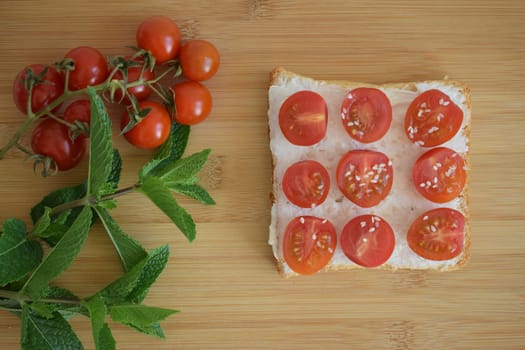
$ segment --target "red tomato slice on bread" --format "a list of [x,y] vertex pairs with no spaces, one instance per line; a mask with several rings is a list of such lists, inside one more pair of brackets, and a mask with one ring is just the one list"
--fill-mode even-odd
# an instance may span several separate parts
[[366,267],[376,267],[385,263],[391,257],[395,244],[395,238],[393,230],[389,224],[381,217],[374,215],[363,215],[354,218],[345,225],[341,234],[341,247],[345,255],[351,260],[357,264]]
[[407,236],[407,241],[410,248],[418,255],[426,259],[439,261],[452,259],[457,256],[462,252],[464,244],[465,217],[459,211],[449,208],[437,208],[424,213],[415,220],[410,227]]
[[343,124],[348,134],[357,141],[364,143],[369,143],[377,141],[383,137],[390,127],[392,119],[392,107],[388,98],[381,90],[374,88],[356,88],[348,93],[344,99],[341,106],[341,116]]
[[335,229],[332,223],[326,219],[310,216],[295,217],[287,226],[283,240],[283,252],[285,261],[292,270],[300,274],[312,274],[320,270],[328,264],[334,254],[337,242],[337,237]]
[[303,146],[310,146],[315,144],[322,140],[326,134],[328,113],[326,103],[322,96],[312,91],[305,90],[294,93],[285,100],[280,109],[279,114],[279,124],[282,132],[286,139],[294,145]]
[[429,200],[438,203],[443,203],[448,202],[459,196],[465,186],[466,178],[465,163],[462,157],[456,152],[451,149],[443,147],[437,147],[426,152],[417,160],[413,168],[413,181],[419,193]]
[[393,181],[393,170],[392,163],[386,155],[380,152],[368,150],[353,150],[344,155],[338,165],[336,173],[337,183],[344,196],[354,203],[364,208],[372,207],[380,203],[389,193],[392,187]]
[[407,136],[412,142],[424,147],[434,147],[442,144],[454,137],[460,129],[463,119],[463,112],[446,94],[436,89],[432,89],[424,92],[415,98],[410,105],[407,110],[405,118],[405,131]]
[[303,208],[309,208],[314,207],[324,202],[328,194],[330,186],[330,178],[328,172],[322,164],[312,160],[304,160],[296,163],[290,166],[286,171],[283,177],[282,187],[287,198],[294,204]]

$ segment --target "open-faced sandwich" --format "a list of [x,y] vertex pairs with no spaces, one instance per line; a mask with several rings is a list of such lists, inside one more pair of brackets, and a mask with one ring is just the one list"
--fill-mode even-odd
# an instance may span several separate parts
[[445,80],[376,85],[346,81],[320,81],[277,68],[271,71],[269,93],[269,123],[270,145],[273,161],[273,200],[269,239],[280,270],[285,276],[296,274],[312,274],[321,270],[381,267],[391,269],[421,269],[452,270],[464,264],[469,259],[470,243],[468,201],[469,141],[471,114],[469,87],[455,81]]

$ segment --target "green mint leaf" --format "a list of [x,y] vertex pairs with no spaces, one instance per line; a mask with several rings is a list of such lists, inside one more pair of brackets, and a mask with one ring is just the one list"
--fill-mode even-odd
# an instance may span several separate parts
[[125,271],[129,271],[134,266],[148,256],[148,254],[140,244],[122,231],[120,227],[106,210],[100,207],[95,207],[95,211],[103,224],[118,254]]
[[55,311],[58,311],[59,307],[55,304],[51,304],[40,302],[34,302],[30,304],[29,304],[31,310],[40,316],[45,318],[48,319],[52,318]]
[[92,212],[90,207],[84,206],[81,212],[72,225],[32,274],[22,289],[26,294],[34,299],[39,299],[41,292],[48,284],[52,280],[69,267],[80,251],[87,236],[92,218]]
[[167,186],[172,190],[180,194],[185,195],[202,203],[208,205],[214,205],[215,202],[208,192],[198,184],[193,184],[176,183]]
[[147,306],[140,304],[124,304],[122,305],[114,305],[109,307],[109,314],[113,321],[127,325],[133,325],[140,327],[150,326],[151,324],[156,323],[165,319],[171,315],[179,311]]
[[145,326],[140,326],[129,324],[127,325],[130,327],[142,333],[153,336],[163,339],[165,339],[165,335],[163,330],[159,323],[152,323],[151,325]]
[[[190,127],[185,125],[179,124],[173,121],[169,139],[158,149],[158,150],[153,160],[159,160],[154,168],[155,172],[160,172],[167,166],[173,162],[181,158],[186,148],[188,142],[190,131]],[[144,176],[148,174],[145,172]]]
[[112,163],[111,170],[107,179],[106,178],[106,182],[111,184],[115,189],[118,188],[118,185],[120,181],[120,178],[122,166],[122,159],[117,149],[113,149]]
[[155,174],[157,176],[167,183],[171,183],[183,181],[195,175],[200,171],[207,160],[209,155],[211,151],[210,149],[206,149],[202,151],[180,159],[167,166],[161,171],[156,171]]
[[159,172],[169,164],[181,158],[187,145],[190,128],[191,127],[173,122],[169,138],[159,149],[152,160],[142,168],[139,174],[139,178],[141,179],[152,172]]
[[153,159],[145,165],[143,167],[140,171],[139,174],[139,179],[141,180],[151,172],[158,166],[163,162],[163,159]]
[[[32,208],[30,213],[33,224],[36,224],[46,211],[46,207],[53,208],[65,203],[84,198],[86,194],[86,184],[84,183],[78,185],[57,190],[52,192],[43,198],[42,201]],[[45,231],[40,233],[39,236],[52,246],[56,244],[82,211],[82,207],[71,208],[51,217],[51,224]]]
[[43,253],[40,243],[34,240],[26,240],[26,227],[23,221],[16,219],[7,219],[3,224],[3,232],[0,236],[0,286],[4,286],[10,283],[21,279],[38,266],[42,259]]
[[170,190],[165,185],[162,180],[156,177],[146,176],[143,180],[139,190],[145,194],[155,205],[169,217],[187,238],[190,242],[194,240],[196,235],[196,231],[195,224],[191,216],[177,203]]
[[64,288],[63,288],[56,286],[49,286],[45,288],[44,288],[41,293],[42,298],[51,299],[58,299],[74,301],[79,301],[79,298],[70,291]]
[[137,283],[135,287],[128,296],[128,300],[134,303],[142,303],[148,293],[149,289],[164,269],[165,268],[169,258],[169,248],[167,244],[151,251],[143,268]]
[[80,341],[67,321],[57,312],[53,313],[53,317],[49,318],[42,317],[31,310],[28,304],[25,304],[21,315],[22,321],[21,331],[22,329],[21,346],[21,350],[80,350],[84,349]]
[[122,276],[105,287],[99,291],[100,296],[104,299],[105,303],[108,305],[119,303],[129,302],[129,297],[130,293],[134,290],[138,283],[138,282],[148,258],[145,258],[134,266],[127,272]]
[[[33,223],[35,225],[40,218],[45,212],[46,207],[53,208],[65,203],[69,202],[83,198],[86,194],[86,185],[87,184],[83,183],[78,185],[70,187],[60,189],[52,192],[44,197],[37,205],[32,208],[30,213]],[[77,216],[71,215],[75,217],[71,217],[67,222],[64,222],[64,224],[71,224]]]
[[109,200],[105,200],[98,203],[97,206],[104,208],[109,210],[114,209],[117,207],[117,201],[114,199],[107,199]]
[[93,88],[88,88],[87,92],[91,102],[90,140],[88,181],[87,190],[88,194],[97,198],[102,187],[106,182],[111,172],[113,160],[112,135],[111,123],[105,106],[102,100]]
[[51,218],[50,216],[51,212],[51,208],[47,207],[45,207],[43,215],[42,215],[36,223],[33,229],[33,234],[37,236],[40,236],[46,232],[51,223]]
[[98,294],[96,294],[86,302],[85,305],[89,312],[92,328],[92,332],[96,350],[112,350],[116,348],[116,344],[109,327],[105,320],[107,310],[103,298]]

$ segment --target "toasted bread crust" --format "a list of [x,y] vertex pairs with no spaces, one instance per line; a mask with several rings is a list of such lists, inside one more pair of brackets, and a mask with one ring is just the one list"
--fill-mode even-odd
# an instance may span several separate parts
[[[269,81],[269,86],[285,86],[290,80],[299,78],[311,80],[321,84],[326,84],[337,85],[348,88],[358,86],[365,87],[392,88],[411,91],[417,91],[417,83],[431,83],[458,88],[460,92],[465,98],[464,105],[467,110],[471,113],[471,101],[470,88],[465,84],[461,82],[447,79],[416,82],[397,83],[375,84],[357,82],[341,80],[322,80],[314,79],[289,71],[282,67],[276,67],[270,72]],[[449,271],[457,270],[462,267],[470,260],[471,252],[471,234],[469,204],[469,187],[470,161],[469,151],[462,155],[465,161],[467,172],[467,180],[463,191],[460,196],[461,202],[460,206],[466,220],[465,225],[465,238],[463,251],[456,263],[456,264],[438,268],[430,267],[422,268],[417,270],[428,270]],[[330,263],[320,271],[364,269],[363,267],[354,264],[342,265],[335,265]],[[276,257],[277,263],[277,269],[280,274],[285,277],[290,277],[297,274],[285,268],[286,264],[283,259]],[[460,132],[464,134],[467,141],[467,149],[470,149],[471,120],[468,120],[468,122]],[[380,269],[393,271],[400,270],[416,270],[414,268],[398,267],[387,264],[383,264],[375,269]],[[275,202],[275,196],[272,191],[271,198],[272,206]],[[272,166],[275,170],[275,160],[272,153]]]

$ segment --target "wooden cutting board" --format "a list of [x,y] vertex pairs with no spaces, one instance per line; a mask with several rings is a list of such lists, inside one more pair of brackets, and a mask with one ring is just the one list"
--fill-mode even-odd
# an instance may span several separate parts
[[[209,120],[193,128],[188,153],[209,147],[213,148],[211,162],[202,174],[204,184],[218,203],[209,208],[186,200],[180,200],[197,221],[198,237],[190,245],[167,219],[138,193],[121,199],[114,215],[124,230],[150,249],[169,242],[172,260],[147,299],[147,304],[181,310],[164,324],[167,338],[164,342],[114,324],[114,335],[121,349],[525,349],[525,187],[522,177],[525,172],[525,1],[446,0],[432,3],[421,1],[289,1],[261,0],[207,1],[31,1],[1,0],[0,7],[0,140],[3,144],[23,120],[11,101],[11,84],[16,74],[25,64],[55,62],[71,48],[82,45],[96,46],[106,55],[126,53],[125,45],[134,45],[136,25],[151,14],[166,14],[178,22],[185,37],[213,40],[223,56],[218,75],[206,83],[214,95],[214,108]],[[277,274],[267,236],[270,214],[271,166],[267,135],[267,84],[269,71],[277,65],[321,79],[347,79],[377,83],[448,77],[468,82],[473,93],[472,170],[470,176],[473,252],[470,263],[459,271],[447,273],[412,271],[393,272],[373,270],[326,273],[304,278],[283,279]],[[0,161],[0,221],[13,216],[29,221],[28,209],[50,190],[80,182],[86,175],[86,165],[47,180],[33,174],[31,165],[19,151]],[[85,297],[120,274],[115,254],[100,225],[95,226],[79,259],[57,282]],[[123,185],[135,183],[137,169],[150,157],[114,136],[124,158]],[[0,318],[0,349],[19,349],[20,326],[18,318],[2,311]],[[94,348],[88,319],[78,318],[72,324],[88,350]],[[113,109],[115,121],[121,110]]]

